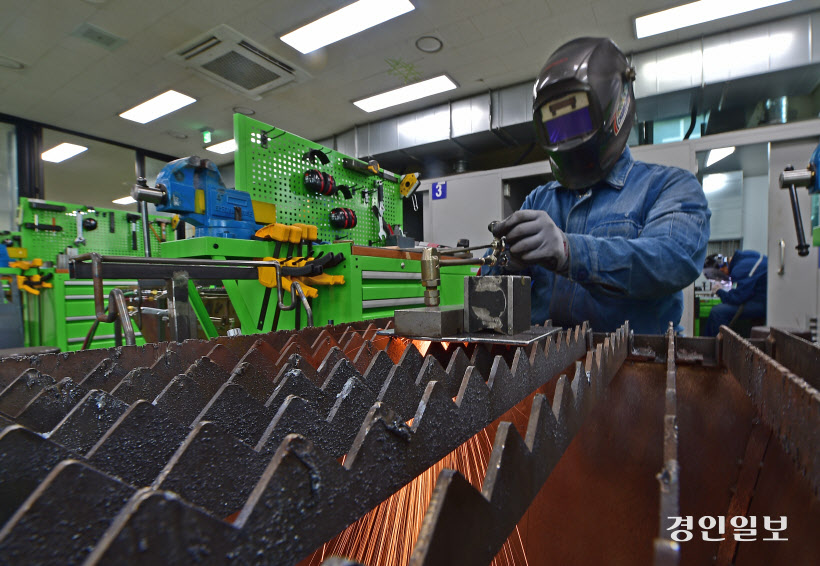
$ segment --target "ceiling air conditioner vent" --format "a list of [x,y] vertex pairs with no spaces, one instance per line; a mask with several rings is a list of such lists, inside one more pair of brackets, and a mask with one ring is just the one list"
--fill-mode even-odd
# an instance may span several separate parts
[[307,77],[306,73],[280,57],[258,46],[235,30],[225,25],[220,25],[170,53],[167,57],[234,91],[258,101],[264,93],[294,81],[300,81]]

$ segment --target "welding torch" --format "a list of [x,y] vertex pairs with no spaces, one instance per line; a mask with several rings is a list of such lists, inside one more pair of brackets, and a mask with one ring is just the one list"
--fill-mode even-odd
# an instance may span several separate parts
[[[504,238],[494,237],[490,244],[467,247],[443,248],[437,248],[435,252],[439,255],[447,255],[485,249],[491,249],[491,254],[478,258],[473,257],[457,259],[450,259],[445,263],[449,266],[458,265],[475,265],[486,266],[503,265],[505,257],[502,254],[505,245]],[[492,233],[494,228],[498,221],[493,221],[488,225],[488,230]]]
[[[485,266],[506,265],[506,257],[503,253],[505,244],[504,238],[494,237],[490,244],[481,245],[470,247],[440,248],[428,248],[423,251],[421,261],[421,283],[424,288],[424,305],[430,307],[440,306],[440,293],[438,288],[440,284],[440,278],[441,256],[490,248],[491,253],[482,257],[455,258],[445,261],[445,266],[474,265]],[[496,221],[489,224],[488,229],[492,232]]]

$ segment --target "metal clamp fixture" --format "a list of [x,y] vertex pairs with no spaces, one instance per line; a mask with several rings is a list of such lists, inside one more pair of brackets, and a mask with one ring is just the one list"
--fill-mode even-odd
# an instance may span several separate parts
[[[468,247],[442,248],[427,248],[422,252],[421,265],[421,283],[424,288],[424,309],[395,310],[396,333],[401,335],[420,336],[438,338],[460,334],[463,329],[463,308],[459,306],[442,307],[440,303],[441,266],[477,265],[481,266],[504,265],[504,238],[494,238],[490,244]],[[459,257],[455,255],[489,248],[491,253],[483,257]],[[442,256],[451,256],[443,263]],[[492,233],[493,223],[487,227]]]
[[817,146],[806,169],[796,170],[790,165],[784,169],[779,178],[780,189],[789,189],[789,194],[795,227],[797,240],[796,248],[800,256],[807,256],[809,252],[809,245],[806,239],[796,188],[801,187],[807,187],[810,193],[820,193],[820,178],[818,178],[817,171],[820,166],[820,146]]
[[86,254],[90,257],[92,264],[92,275],[96,318],[84,340],[82,349],[88,349],[100,322],[114,322],[116,346],[122,346],[122,333],[124,332],[126,345],[131,346],[136,345],[136,338],[122,289],[112,289],[109,294],[108,307],[104,303],[104,296],[101,254],[96,253]]
[[[440,257],[449,255],[466,253],[472,251],[487,249],[491,250],[491,254],[478,258],[453,258],[446,261],[446,266],[469,265],[487,266],[502,265],[506,263],[503,258],[504,238],[493,238],[490,244],[469,247],[441,248],[427,248],[422,252],[421,267],[421,282],[425,289],[424,296],[426,306],[438,306],[440,302],[440,294],[438,288],[440,284]],[[491,233],[496,222],[492,222],[488,227]]]
[[[78,255],[71,261],[72,276],[84,278],[88,266],[84,262],[90,261],[97,321],[102,322],[120,322],[126,335],[126,345],[135,345],[135,337],[122,290],[114,289],[110,292],[108,313],[104,303],[103,277],[104,265],[108,265],[108,270],[113,269],[117,277],[139,277],[148,274],[154,278],[161,278],[172,282],[179,279],[180,274],[184,274],[186,289],[188,278],[247,279],[257,279],[259,267],[274,267],[276,278],[278,308],[283,311],[294,310],[299,304],[304,308],[308,326],[313,326],[313,315],[312,308],[301,285],[296,281],[292,282],[290,291],[291,297],[290,305],[284,304],[282,276],[303,275],[304,267],[284,267],[277,261],[249,261],[155,258],[104,256],[96,253]],[[185,302],[182,294],[175,292],[176,301],[169,305],[169,320],[177,321],[179,301]],[[172,339],[179,341],[191,337],[179,324],[172,324]],[[94,324],[86,339],[89,343],[96,329]],[[182,288],[178,283],[175,287]]]

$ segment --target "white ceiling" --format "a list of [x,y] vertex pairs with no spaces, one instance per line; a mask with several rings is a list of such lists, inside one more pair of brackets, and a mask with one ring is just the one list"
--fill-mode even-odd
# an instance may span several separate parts
[[[232,137],[232,107],[252,107],[258,119],[310,139],[322,139],[353,126],[533,78],[550,52],[570,38],[585,35],[610,36],[627,52],[641,51],[691,38],[811,10],[820,6],[820,0],[798,0],[688,29],[636,41],[631,20],[638,15],[685,3],[681,0],[413,0],[416,10],[304,57],[278,39],[282,34],[347,4],[350,0],[40,0],[0,0],[0,55],[22,61],[27,67],[18,71],[0,67],[0,112],[172,155],[204,154],[199,129],[213,128],[216,142]],[[312,78],[267,93],[260,102],[235,94],[164,58],[166,54],[196,36],[224,22],[262,46],[305,69]],[[424,78],[447,72],[461,87],[431,98],[369,114],[352,105],[350,101],[402,85],[401,79],[388,74],[388,57],[414,64]],[[143,126],[121,119],[117,114],[170,88],[195,97],[198,102]],[[69,34],[86,21],[128,41],[114,52]],[[414,48],[416,38],[433,34],[445,43],[442,52],[427,55]],[[166,133],[170,130],[188,134],[188,140],[178,140]],[[231,162],[233,157],[208,154],[218,163]]]

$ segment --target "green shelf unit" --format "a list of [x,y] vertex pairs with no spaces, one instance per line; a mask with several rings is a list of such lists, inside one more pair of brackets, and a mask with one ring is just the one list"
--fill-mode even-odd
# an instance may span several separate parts
[[[395,309],[422,306],[423,289],[420,283],[420,260],[353,255],[351,243],[316,245],[315,253],[343,253],[345,261],[325,272],[332,275],[344,275],[345,285],[317,286],[319,295],[312,303],[315,325],[350,322],[393,316]],[[195,238],[163,244],[165,257],[195,257],[215,259],[255,259],[273,256],[274,242],[230,240],[218,238]],[[225,280],[223,284],[237,315],[243,334],[259,333],[258,325],[265,289],[258,281],[244,280],[233,281]],[[441,271],[441,305],[463,304],[464,277],[475,273],[476,268],[468,266],[444,267]],[[294,311],[283,311],[277,329],[294,329],[296,324]],[[270,304],[263,329],[268,332],[272,325],[275,308]],[[286,293],[284,303],[290,305],[290,296]],[[301,325],[305,326],[306,318],[301,313]]]
[[[97,228],[91,231],[83,230],[86,245],[74,245],[77,236],[76,213],[87,209],[83,205],[52,201],[41,201],[47,204],[66,207],[64,212],[50,211],[32,208],[28,198],[19,198],[18,219],[21,236],[21,246],[27,249],[29,258],[41,258],[45,261],[55,261],[58,254],[64,253],[67,247],[76,248],[78,254],[94,251],[103,255],[136,256],[144,256],[144,249],[142,239],[142,219],[136,221],[137,241],[137,250],[132,247],[132,226],[127,220],[127,214],[136,214],[136,211],[127,211],[104,208],[96,208],[84,218],[94,218],[97,222]],[[150,231],[152,256],[161,257],[161,247],[156,236]],[[26,228],[26,223],[50,226],[54,225],[63,228],[59,232]],[[161,235],[160,227],[154,222],[158,219],[171,220],[166,216],[149,215],[155,232]],[[166,237],[169,241],[175,239],[174,231],[166,227]],[[114,219],[114,232],[110,232],[112,215]]]
[[[375,175],[357,172],[343,167],[343,160],[352,157],[240,114],[234,114],[234,135],[237,145],[235,156],[235,170],[236,188],[250,193],[253,199],[275,204],[277,211],[277,222],[285,224],[299,223],[318,226],[319,239],[328,242],[340,239],[351,240],[360,245],[378,245],[378,221],[371,208],[377,181],[384,182],[385,221],[392,225],[403,225],[403,215],[399,183],[382,179]],[[315,169],[330,174],[338,185],[345,185],[354,189],[353,197],[347,200],[340,191],[334,196],[323,195],[307,190],[304,185],[304,172],[309,169]],[[329,224],[329,212],[335,208],[349,208],[355,212],[358,220],[356,228],[348,230],[337,230]],[[326,165],[304,159],[309,150],[320,150],[328,156],[330,162]],[[263,135],[268,137],[265,144]]]

